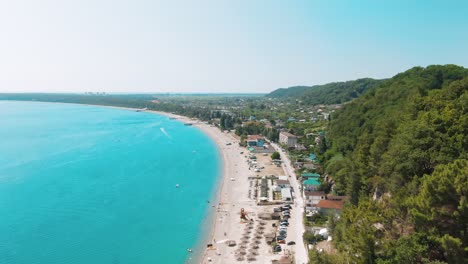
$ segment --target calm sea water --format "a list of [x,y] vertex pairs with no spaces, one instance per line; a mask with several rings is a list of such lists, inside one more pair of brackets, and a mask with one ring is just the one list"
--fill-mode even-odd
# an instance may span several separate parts
[[220,168],[220,162],[215,145],[207,136],[197,129],[160,115],[100,107],[45,103],[0,101],[0,263],[29,264],[82,264],[183,263],[188,257],[186,249],[194,247],[199,241],[210,206],[207,202],[213,195]]

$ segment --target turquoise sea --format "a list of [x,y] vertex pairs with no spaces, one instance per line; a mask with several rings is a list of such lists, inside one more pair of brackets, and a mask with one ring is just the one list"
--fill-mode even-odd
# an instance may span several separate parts
[[221,164],[216,146],[209,138],[195,127],[185,126],[180,122],[155,114],[92,106],[29,102],[16,102],[0,101],[0,264],[31,264],[111,264],[184,263],[190,256],[186,249],[195,247],[199,243],[206,225],[211,206],[207,201],[214,196]]

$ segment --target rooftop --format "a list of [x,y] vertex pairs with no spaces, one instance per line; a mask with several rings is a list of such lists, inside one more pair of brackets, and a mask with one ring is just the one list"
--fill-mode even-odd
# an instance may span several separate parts
[[337,209],[341,210],[343,207],[343,201],[341,200],[320,200],[318,204],[317,205],[318,208],[333,209]]
[[263,136],[259,135],[248,135],[247,141],[248,139],[248,141],[251,140],[263,140],[264,138]]
[[325,196],[325,192],[321,191],[305,191],[304,194],[306,197],[309,196]]
[[316,154],[312,153],[309,154],[309,159],[312,160],[317,160],[317,158]]
[[302,177],[311,178],[319,178],[320,176],[320,174],[314,173],[305,173],[301,174]]
[[277,185],[289,185],[290,184],[289,180],[283,180],[279,179],[276,181]]
[[317,179],[313,178],[310,178],[306,180],[302,183],[305,185],[320,185],[320,183]]
[[288,188],[282,188],[281,191],[281,195],[283,199],[289,198],[289,199],[293,198],[291,196],[291,190]]
[[281,134],[288,137],[298,137],[288,132],[280,132],[280,134]]

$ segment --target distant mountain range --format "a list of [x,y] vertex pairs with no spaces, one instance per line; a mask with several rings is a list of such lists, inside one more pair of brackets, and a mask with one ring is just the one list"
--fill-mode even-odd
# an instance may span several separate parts
[[341,82],[335,82],[322,85],[306,86],[295,86],[287,88],[280,88],[266,95],[266,97],[288,99],[298,99],[307,104],[338,104],[346,102],[358,97],[366,91],[379,85],[386,80],[380,80],[368,78],[364,78],[351,81]]

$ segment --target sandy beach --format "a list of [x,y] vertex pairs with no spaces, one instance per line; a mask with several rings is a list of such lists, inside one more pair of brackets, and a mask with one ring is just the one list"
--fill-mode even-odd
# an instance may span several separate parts
[[[203,123],[197,122],[186,117],[160,112],[154,112],[174,118],[183,122],[192,123],[194,127],[201,129],[207,135],[216,143],[222,156],[223,164],[223,173],[219,193],[218,203],[216,206],[216,212],[213,216],[213,226],[206,242],[214,244],[210,250],[206,248],[204,254],[195,254],[201,258],[190,263],[243,263],[235,260],[234,250],[237,249],[241,241],[243,231],[247,227],[247,223],[241,223],[240,216],[241,207],[247,212],[249,217],[255,219],[256,215],[255,208],[256,204],[253,199],[249,199],[248,195],[250,183],[249,176],[254,176],[247,163],[247,159],[240,153],[247,151],[239,145],[239,141],[232,134],[220,132],[219,128]],[[227,240],[235,240],[237,245],[234,247],[230,247],[226,244]],[[258,255],[259,259],[258,263],[266,263],[260,260],[261,256]],[[259,249],[259,252],[263,252],[267,248]],[[267,245],[262,241],[265,247]]]
[[[267,244],[264,235],[276,232],[276,227],[273,227],[273,223],[278,223],[278,220],[262,220],[258,219],[259,214],[272,212],[274,205],[260,206],[254,196],[258,176],[274,174],[287,175],[283,167],[277,168],[271,165],[270,155],[260,155],[259,162],[263,161],[262,165],[267,167],[263,173],[254,172],[248,165],[247,150],[239,145],[239,141],[233,134],[220,131],[217,127],[185,117],[162,112],[153,112],[177,119],[185,123],[191,123],[193,127],[199,128],[217,144],[223,161],[223,173],[220,185],[218,204],[214,207],[216,211],[213,215],[211,231],[206,237],[206,243],[198,249],[204,252],[194,252],[192,260],[188,263],[217,264],[244,263],[270,263],[284,255],[295,255],[297,263],[306,263],[304,253],[296,254],[296,247],[302,247],[302,233],[296,236],[297,231],[303,231],[303,226],[297,227],[293,225],[289,228],[291,239],[300,239],[297,245],[290,246],[282,245],[283,251],[279,253],[273,253],[271,245]],[[293,215],[291,223],[302,223],[302,215],[298,209]],[[242,208],[246,212],[249,221],[241,220],[241,212]],[[227,241],[235,241],[235,246],[229,246]],[[212,243],[212,247],[205,246]],[[299,209],[296,203],[295,207]]]

